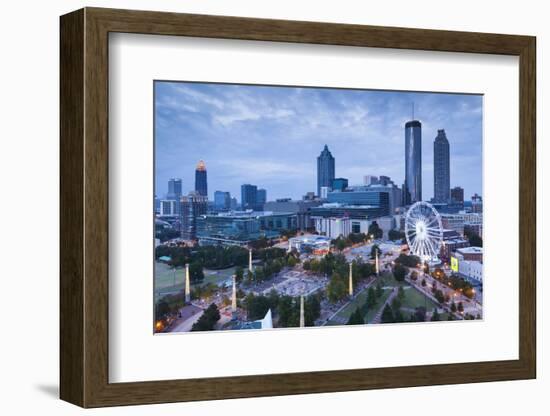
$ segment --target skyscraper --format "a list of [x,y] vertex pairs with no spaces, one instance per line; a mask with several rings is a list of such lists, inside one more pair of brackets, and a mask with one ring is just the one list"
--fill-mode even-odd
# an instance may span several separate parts
[[256,202],[259,209],[260,209],[260,206],[263,211],[263,206],[267,201],[267,191],[264,189],[257,189]]
[[333,180],[332,189],[334,190],[343,191],[348,187],[349,183],[347,178],[336,178]]
[[451,202],[459,204],[464,204],[464,190],[461,186],[457,186],[451,189]]
[[182,179],[180,178],[171,178],[168,182],[168,192],[166,198],[168,200],[179,200],[182,194]]
[[241,204],[243,209],[251,209],[255,210],[257,206],[257,194],[258,190],[256,185],[247,184],[243,184],[241,187]]
[[444,129],[440,129],[434,141],[434,202],[439,203],[446,203],[450,202],[450,159],[449,142],[446,136]]
[[197,165],[195,173],[195,191],[200,195],[208,197],[207,184],[207,173],[205,164],[203,160],[200,160]]
[[421,135],[421,123],[417,120],[410,120],[405,125],[405,182],[406,192],[403,192],[407,199],[404,203],[406,205],[422,200],[422,180]]
[[327,145],[325,145],[323,150],[320,155],[317,159],[317,195],[320,196],[322,187],[328,187],[332,189],[334,178],[335,180],[335,159],[329,150]]
[[214,204],[215,208],[220,209],[230,209],[231,205],[231,199],[230,192],[219,191],[215,191],[214,194]]
[[201,195],[196,192],[190,192],[188,196],[182,196],[180,202],[181,235],[183,239],[192,240],[196,239],[196,221],[198,216],[206,214],[208,205],[208,201],[207,197]]

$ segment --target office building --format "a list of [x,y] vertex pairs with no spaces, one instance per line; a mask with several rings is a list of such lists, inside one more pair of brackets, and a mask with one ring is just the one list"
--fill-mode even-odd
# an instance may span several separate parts
[[318,200],[291,200],[289,197],[284,199],[278,199],[274,201],[270,201],[264,204],[264,210],[276,213],[281,212],[290,212],[296,214],[297,224],[297,228],[303,231],[314,227],[311,218],[310,208],[319,206],[322,203]]
[[464,278],[472,284],[479,287],[483,282],[483,264],[478,261],[462,260],[458,260],[458,272],[460,276]]
[[335,178],[332,183],[332,190],[339,191],[343,191],[347,189],[348,185],[348,179],[346,178]]
[[363,177],[364,181],[364,185],[366,186],[376,184],[378,183],[378,177],[373,175],[366,175]]
[[460,260],[476,261],[482,263],[483,263],[483,247],[465,247],[463,248],[458,248],[456,251],[455,256]]
[[236,211],[224,212],[226,213],[208,214],[202,215],[197,218],[197,237],[201,245],[219,244],[224,245],[245,245],[252,241],[262,238],[275,238],[279,236],[281,231],[296,229],[296,216],[292,213],[284,212],[276,213],[272,212]]
[[464,239],[460,234],[453,230],[449,230],[443,229],[443,235],[442,244],[440,250],[440,257],[442,261],[449,262],[451,256],[455,253],[457,249],[466,247],[470,246],[468,240]]
[[215,191],[214,194],[214,207],[219,210],[227,210],[231,208],[231,199],[230,192],[220,191]]
[[416,120],[406,122],[405,127],[405,187],[406,191],[404,194],[406,198],[403,204],[408,205],[422,200],[422,154],[421,137],[422,139],[421,125],[420,121]]
[[256,185],[247,184],[243,184],[241,187],[241,205],[243,210],[249,209],[253,210],[257,210],[258,206],[257,202],[258,190]]
[[264,189],[258,189],[257,191],[256,200],[257,209],[262,210],[264,209],[263,207],[264,205],[267,201],[267,191]]
[[179,201],[179,200],[182,195],[182,179],[178,178],[171,178],[168,182],[168,192],[166,196],[167,201],[168,200],[174,200]]
[[324,217],[322,218],[333,217],[337,218],[346,217],[354,219],[370,219],[382,217],[387,215],[387,208],[380,207],[376,205],[350,205],[338,203],[326,203],[319,206],[310,208],[310,212],[311,218],[316,217]]
[[331,188],[335,177],[335,159],[329,150],[327,145],[325,145],[323,150],[317,158],[317,195],[321,197],[321,188],[324,187]]
[[446,136],[444,129],[440,129],[434,141],[433,149],[434,165],[434,195],[433,202],[438,203],[446,203],[450,202],[450,157],[449,142]]
[[483,212],[483,208],[482,197],[476,193],[471,198],[472,208],[472,212],[475,213],[481,213]]
[[315,217],[313,218],[316,230],[320,235],[325,236],[331,239],[336,239],[339,237],[347,237],[351,232],[351,222],[350,218],[344,217],[330,217],[326,218],[320,217]]
[[208,197],[207,182],[207,172],[204,160],[200,160],[197,165],[195,172],[195,192],[202,196]]
[[390,199],[391,190],[387,187],[380,185],[373,185],[369,186],[353,187],[343,191],[337,191],[329,192],[327,196],[328,203],[338,203],[348,205],[362,205],[375,206],[379,208],[382,215],[383,216],[389,215],[391,210]]
[[449,230],[453,230],[462,236],[464,235],[464,225],[465,223],[464,216],[459,214],[448,214],[440,213],[442,225],[443,229]]
[[177,210],[178,201],[172,200],[161,200],[160,203],[160,216],[164,217],[167,216],[177,216],[178,214],[178,208]]
[[464,190],[461,186],[457,186],[453,188],[452,188],[450,193],[451,197],[451,202],[454,203],[464,205]]
[[311,191],[305,194],[302,199],[307,201],[311,201],[316,199],[316,195],[315,192],[311,192]]
[[301,253],[311,253],[317,255],[323,255],[328,253],[330,249],[331,240],[329,237],[317,235],[305,235],[294,237],[289,239],[289,251],[294,249]]
[[199,215],[206,214],[208,207],[208,198],[195,192],[191,192],[188,196],[182,196],[180,200],[180,212],[181,234],[182,238],[186,240],[196,240],[196,220]]

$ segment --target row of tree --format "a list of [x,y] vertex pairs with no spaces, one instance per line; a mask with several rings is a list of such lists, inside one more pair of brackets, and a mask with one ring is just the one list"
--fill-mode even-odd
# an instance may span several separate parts
[[203,313],[199,319],[193,325],[191,331],[208,331],[213,330],[215,325],[219,320],[221,316],[220,315],[217,305],[213,302]]
[[[278,317],[278,327],[295,327],[299,326],[300,304],[300,298],[286,295],[281,296],[273,289],[267,296],[250,293],[244,298],[243,302],[247,312],[247,316],[249,320],[255,320],[262,319],[269,309]],[[304,298],[304,318],[306,326],[313,326],[315,321],[319,318],[321,310],[319,294],[314,294]]]

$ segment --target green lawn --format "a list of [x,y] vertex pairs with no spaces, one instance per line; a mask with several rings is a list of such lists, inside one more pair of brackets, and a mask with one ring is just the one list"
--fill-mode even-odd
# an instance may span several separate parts
[[425,296],[417,290],[411,286],[407,286],[404,291],[405,295],[404,299],[402,300],[401,307],[415,309],[416,307],[425,306],[428,311],[432,311],[437,305],[430,299]]
[[230,268],[218,270],[213,270],[205,269],[203,270],[205,277],[201,285],[205,285],[209,283],[217,284],[224,281],[228,280],[235,272],[236,267],[230,267]]
[[[175,269],[163,263],[155,262],[154,290],[156,299],[170,293],[181,291],[184,289],[185,268],[177,268]],[[197,284],[201,286],[211,283],[217,284],[230,278],[234,273],[236,267],[233,267],[221,270],[212,270],[204,269],[204,273],[205,277],[202,283]]]
[[[340,318],[345,318],[347,321],[352,313],[356,310],[357,307],[361,307],[365,302],[367,297],[367,292],[368,291],[364,290],[359,293],[356,297],[341,310],[336,316]],[[328,325],[341,325],[341,323],[337,322],[332,323],[329,321]]]

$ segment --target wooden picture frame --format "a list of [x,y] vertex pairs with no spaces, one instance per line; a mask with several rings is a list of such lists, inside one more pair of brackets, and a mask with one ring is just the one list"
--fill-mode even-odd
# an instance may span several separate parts
[[[60,394],[62,399],[83,407],[93,407],[328,392],[536,378],[536,144],[535,140],[536,116],[535,76],[536,72],[536,42],[535,37],[323,23],[91,8],[86,8],[61,16],[60,64],[61,70],[60,112],[61,167],[60,320]],[[321,44],[508,55],[518,56],[520,69],[519,92],[520,217],[519,318],[519,359],[515,360],[298,373],[127,383],[109,383],[108,374],[108,111],[108,36],[110,32]]]

